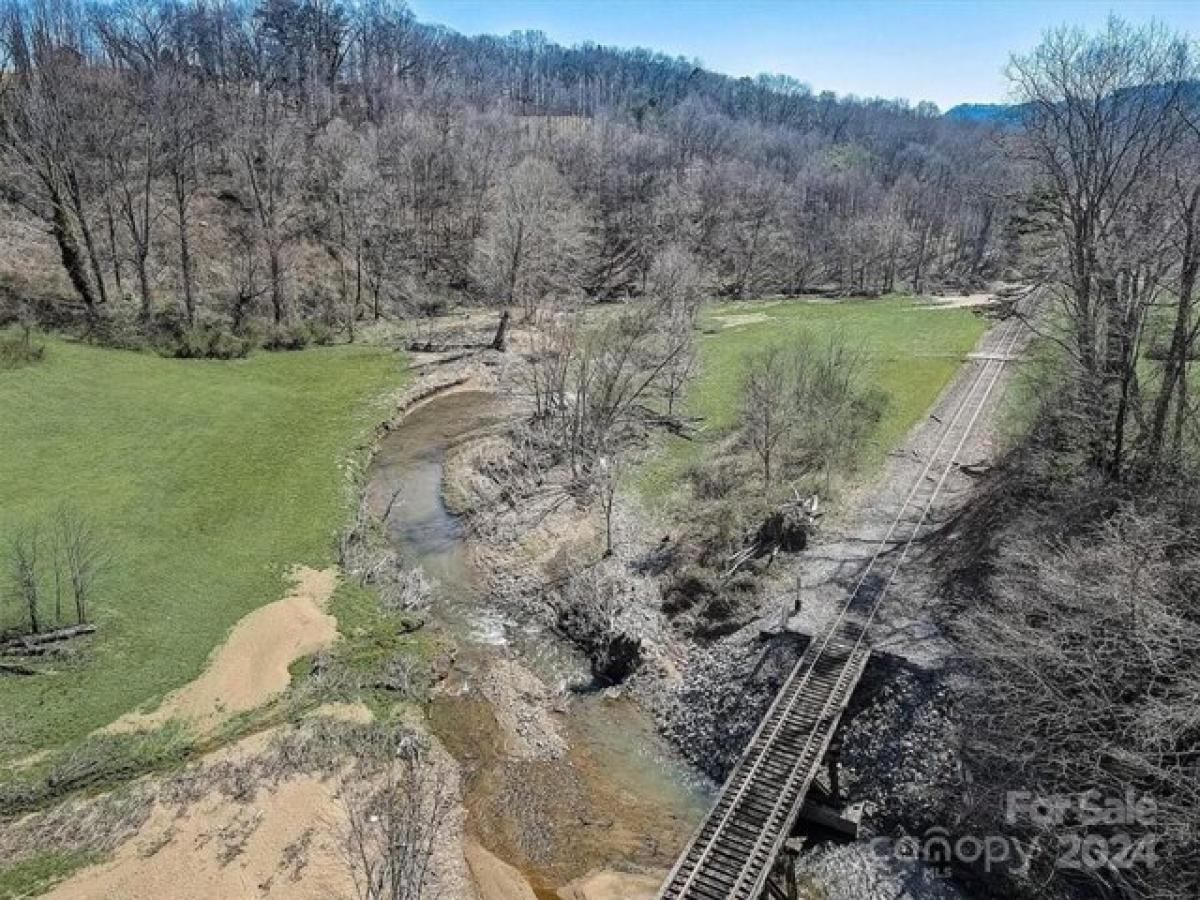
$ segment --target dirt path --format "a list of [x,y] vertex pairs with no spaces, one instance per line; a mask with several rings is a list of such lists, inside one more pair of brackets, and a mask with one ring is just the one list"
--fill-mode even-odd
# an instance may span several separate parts
[[299,566],[293,571],[294,589],[287,597],[259,608],[239,620],[224,643],[216,650],[204,672],[196,679],[168,696],[159,707],[148,713],[135,712],[124,715],[103,730],[119,732],[155,728],[172,719],[182,719],[202,731],[210,730],[232,715],[259,707],[287,688],[290,682],[289,666],[298,659],[332,645],[337,636],[337,620],[325,610],[338,581],[337,569],[317,570]]

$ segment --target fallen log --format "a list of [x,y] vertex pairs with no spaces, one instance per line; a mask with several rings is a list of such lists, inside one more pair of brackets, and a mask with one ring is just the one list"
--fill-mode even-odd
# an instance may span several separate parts
[[6,674],[26,676],[32,676],[38,674],[37,670],[31,667],[14,663],[0,662],[0,674]]
[[449,342],[440,343],[429,340],[424,341],[412,340],[407,344],[407,348],[410,352],[429,353],[444,353],[458,351],[479,351],[492,349],[492,342],[488,340]]
[[982,477],[988,474],[991,470],[992,466],[985,463],[960,463],[958,467],[961,472],[966,475],[972,477]]
[[0,648],[0,655],[19,657],[39,657],[67,652],[68,648],[53,643],[51,644],[27,645],[18,644]]
[[67,640],[95,632],[97,626],[90,624],[81,624],[36,634],[10,636],[0,641],[0,651],[5,651],[13,649],[22,649],[26,650],[48,644]]
[[683,417],[675,415],[669,416],[654,410],[642,404],[636,404],[634,409],[646,425],[654,427],[661,427],[675,435],[693,441],[695,433],[699,431],[703,421],[703,417]]

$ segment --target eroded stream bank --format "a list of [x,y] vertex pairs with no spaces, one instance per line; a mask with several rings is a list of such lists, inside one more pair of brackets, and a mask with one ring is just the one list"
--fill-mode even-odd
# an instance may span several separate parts
[[660,738],[647,715],[633,702],[620,696],[575,690],[589,680],[588,662],[557,635],[513,610],[500,608],[482,587],[464,528],[442,501],[443,461],[447,451],[499,425],[497,405],[491,394],[472,391],[443,394],[416,408],[382,442],[369,472],[367,495],[372,512],[385,520],[389,535],[408,563],[419,564],[434,582],[428,623],[452,636],[458,648],[454,669],[439,687],[429,709],[430,727],[462,767],[467,823],[472,838],[523,873],[539,897],[558,897],[563,886],[596,870],[651,871],[666,869],[703,812],[709,791]]

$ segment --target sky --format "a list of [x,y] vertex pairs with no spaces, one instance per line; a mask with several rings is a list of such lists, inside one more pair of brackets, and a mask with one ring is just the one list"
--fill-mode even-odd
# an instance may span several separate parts
[[525,29],[541,30],[557,42],[570,45],[587,41],[625,47],[639,46],[700,60],[708,68],[736,76],[773,72],[794,76],[819,91],[935,102],[944,110],[960,102],[1002,102],[1008,98],[1003,68],[1011,52],[1032,49],[1045,29],[1064,24],[1100,27],[1111,12],[1135,23],[1157,20],[1200,39],[1200,0],[804,0],[409,0],[419,20],[442,24],[465,34],[502,34]]

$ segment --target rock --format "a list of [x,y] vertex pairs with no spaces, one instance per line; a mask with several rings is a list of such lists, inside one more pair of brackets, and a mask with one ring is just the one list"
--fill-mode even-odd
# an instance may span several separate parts
[[506,863],[473,841],[466,841],[464,847],[463,854],[468,864],[474,884],[480,900],[536,900],[536,895],[519,870]]
[[558,891],[558,896],[564,900],[653,900],[666,875],[653,873],[634,874],[609,870],[596,870],[571,882]]

